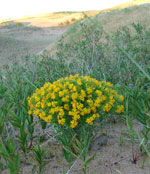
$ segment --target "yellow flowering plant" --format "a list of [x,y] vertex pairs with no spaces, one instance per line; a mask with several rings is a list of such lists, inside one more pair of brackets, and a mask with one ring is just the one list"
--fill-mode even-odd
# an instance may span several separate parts
[[96,120],[100,120],[101,117],[110,113],[115,114],[113,113],[119,114],[124,111],[124,107],[123,103],[124,97],[118,94],[116,90],[113,89],[113,85],[109,82],[99,81],[93,78],[86,76],[72,75],[66,78],[62,78],[52,83],[47,82],[40,89],[36,89],[35,93],[30,97],[28,97],[29,113],[49,123],[54,124],[59,134],[58,139],[62,142],[64,149],[64,154],[67,161],[70,162],[72,157],[71,158],[73,152],[79,153],[75,144],[77,145],[80,143],[75,143],[80,141],[85,150],[84,149],[83,155],[83,159],[86,159],[86,156],[89,145],[89,142],[93,134],[94,128],[94,123]]
[[101,117],[101,114],[113,113],[119,114],[124,111],[124,107],[123,103],[124,97],[120,95],[113,89],[113,85],[109,82],[101,81],[85,76],[71,75],[71,76],[64,78],[58,80],[52,83],[46,82],[42,88],[36,90],[32,97],[28,97],[29,109],[29,114],[32,114],[41,119],[52,124],[54,123],[59,125],[63,125],[68,127],[75,128],[81,125],[86,125],[84,124],[92,125],[94,121],[97,118]]
[[28,97],[29,109],[29,113],[34,115],[49,123],[53,124],[53,123],[61,125],[70,126],[71,128],[75,128],[79,125],[83,125],[87,124],[92,125],[95,119],[100,117],[100,113],[104,113],[106,114],[110,112],[119,114],[124,111],[124,105],[122,104],[124,97],[120,95],[113,89],[113,85],[109,82],[101,81],[85,76],[71,75],[71,76],[64,78],[58,80],[52,83],[46,82],[42,88],[36,90],[32,97]]

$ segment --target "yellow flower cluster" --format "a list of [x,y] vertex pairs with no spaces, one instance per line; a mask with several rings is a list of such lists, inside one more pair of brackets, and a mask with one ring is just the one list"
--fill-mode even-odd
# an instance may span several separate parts
[[123,96],[118,94],[113,88],[113,85],[109,82],[102,81],[98,81],[95,79],[85,76],[71,75],[71,76],[64,78],[58,80],[52,83],[46,82],[42,88],[36,90],[32,97],[28,97],[29,110],[28,114],[33,114],[38,117],[47,122],[52,123],[69,126],[73,128],[77,127],[80,124],[84,125],[87,124],[92,125],[94,120],[100,117],[100,114],[104,114],[109,112],[121,114],[124,110],[124,106],[121,104],[125,98]]

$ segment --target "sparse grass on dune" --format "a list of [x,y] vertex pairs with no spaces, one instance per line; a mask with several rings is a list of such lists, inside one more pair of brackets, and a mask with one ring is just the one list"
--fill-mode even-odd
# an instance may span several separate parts
[[[12,19],[8,19],[0,21],[0,23],[6,23],[11,20],[17,23],[29,23],[29,25],[41,27],[59,26],[61,24],[65,25],[65,21],[67,25],[68,25],[66,21],[69,21],[69,24],[71,24],[76,21],[80,20],[84,17],[82,12],[78,12],[67,11],[63,12],[58,12],[43,14],[36,15],[32,16],[28,16],[21,18]],[[126,3],[110,8],[102,10],[96,11],[90,11],[84,12],[89,16],[94,16],[100,13],[109,12],[113,11],[114,10],[131,7],[131,6],[140,5],[146,3],[150,3],[150,0],[133,0],[133,1]],[[75,21],[72,21],[72,19],[75,19]]]
[[101,13],[105,12],[109,12],[114,10],[128,8],[133,6],[140,5],[148,3],[150,3],[150,0],[132,0],[132,1],[118,5],[114,6],[114,7],[102,10],[101,9]]
[[10,64],[15,61],[21,62],[21,61],[24,56],[36,54],[40,52],[43,49],[49,44],[55,40],[61,34],[66,30],[67,30],[67,27],[55,27],[43,28],[35,26],[30,26],[25,23],[9,21],[1,23],[0,28],[0,65],[9,64]]
[[[72,24],[74,21],[71,19],[75,19],[75,21],[80,20],[83,18],[84,18],[84,16],[82,12],[54,12],[56,13],[51,13],[43,14],[32,16],[28,16],[23,18],[17,19],[12,19],[13,22],[18,23],[28,23],[28,25],[40,27],[51,27],[58,26],[62,23],[63,24],[65,24],[66,21],[69,21],[69,24]],[[94,16],[100,12],[101,11],[87,11],[87,14],[90,16]],[[3,24],[9,22],[10,20],[10,19],[8,20],[4,20],[0,22],[1,23]]]
[[[144,5],[129,7],[131,8],[119,9],[111,11],[109,9],[109,12],[100,13],[97,15],[92,17],[91,19],[100,24],[103,29],[107,32],[111,34],[114,32],[116,32],[121,27],[125,25],[129,27],[130,29],[131,24],[134,23],[139,23],[146,26],[148,29],[150,26],[150,18],[149,20],[150,12],[150,4],[142,4]],[[81,25],[79,24],[84,23],[87,25],[93,25],[88,19],[84,19],[84,20],[76,22],[75,24],[71,26],[67,32],[61,37],[63,37],[63,41],[69,44],[70,43],[76,42],[77,40],[82,38]],[[47,46],[46,49],[49,53],[47,54],[55,53],[57,50],[57,45],[59,41],[58,39],[56,42],[51,45]]]

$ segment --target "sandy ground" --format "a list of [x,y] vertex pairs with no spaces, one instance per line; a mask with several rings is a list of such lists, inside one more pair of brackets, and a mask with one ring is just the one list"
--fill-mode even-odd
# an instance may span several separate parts
[[[87,174],[150,174],[150,163],[145,165],[144,169],[141,168],[143,163],[143,158],[139,151],[138,143],[135,139],[134,150],[134,155],[137,155],[139,158],[136,164],[133,163],[132,158],[133,155],[132,150],[131,142],[129,137],[127,133],[127,128],[125,124],[120,122],[114,123],[110,122],[112,123],[107,124],[103,130],[106,133],[107,137],[106,136],[101,134],[101,130],[99,130],[99,133],[96,138],[88,154],[88,158],[91,157],[96,151],[96,156],[93,161],[89,164],[89,167],[87,171]],[[59,157],[61,162],[57,163],[58,159],[56,161],[55,157],[48,165],[43,173],[44,174],[63,174],[63,172],[69,174],[83,174],[83,171],[81,170],[82,164],[82,162],[78,160],[76,164],[72,167],[69,173],[67,173],[68,170],[64,168],[65,162],[62,155],[62,157]],[[135,126],[138,130],[142,127],[136,122],[135,122]]]
[[20,62],[25,56],[29,56],[37,54],[42,50],[44,49],[53,42],[57,40],[58,37],[66,31],[69,27],[70,26],[54,27],[45,27],[29,26],[29,24],[23,23],[22,22],[20,26],[13,22],[10,22],[6,25],[0,25],[0,65],[9,64],[10,64],[15,61]]
[[[10,64],[15,61],[19,62],[26,56],[32,56],[40,53],[55,41],[70,27],[72,23],[78,20],[81,20],[84,16],[85,15],[81,12],[74,12],[76,13],[68,12],[57,12],[59,13],[40,14],[42,15],[29,16],[21,18],[4,20],[0,21],[0,65],[9,64]],[[87,12],[89,16],[93,16],[99,13],[99,11],[91,11]]]
[[[96,151],[96,155],[93,161],[92,160],[88,167],[87,174],[150,174],[150,162],[147,161],[143,167],[143,162],[145,158],[141,153],[138,146],[139,142],[135,139],[135,143],[132,151],[131,143],[127,128],[125,124],[121,122],[113,123],[112,122],[108,124],[103,129],[99,129],[99,133],[94,142],[88,154],[88,158],[92,156]],[[60,146],[57,146],[55,141],[51,139],[45,142],[44,145],[48,148],[52,155],[48,160],[49,162],[41,174],[83,174],[82,167],[82,162],[79,160],[75,160],[75,165],[69,169],[65,160],[62,152]],[[37,173],[34,161],[31,156],[32,165],[28,164],[30,160],[25,164],[22,163],[21,168],[21,173],[28,174],[35,174]],[[135,127],[139,130],[141,129],[141,125],[135,122]],[[133,153],[137,158],[136,165],[133,161]],[[9,170],[4,170],[1,174],[9,174]],[[106,133],[101,135],[101,130]]]

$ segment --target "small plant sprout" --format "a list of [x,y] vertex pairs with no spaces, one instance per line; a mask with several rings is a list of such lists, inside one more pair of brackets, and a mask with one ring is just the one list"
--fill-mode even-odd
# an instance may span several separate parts
[[0,154],[3,158],[5,161],[8,168],[10,172],[10,174],[19,174],[20,160],[19,154],[16,150],[15,144],[14,144],[13,140],[9,138],[7,144],[4,144],[1,140],[0,143]]
[[46,158],[48,151],[45,147],[40,147],[40,145],[36,145],[38,146],[33,146],[33,154],[34,156],[33,157],[37,163],[38,167],[38,173],[41,174],[42,174],[42,172],[44,168],[48,163],[50,161],[46,160]]

